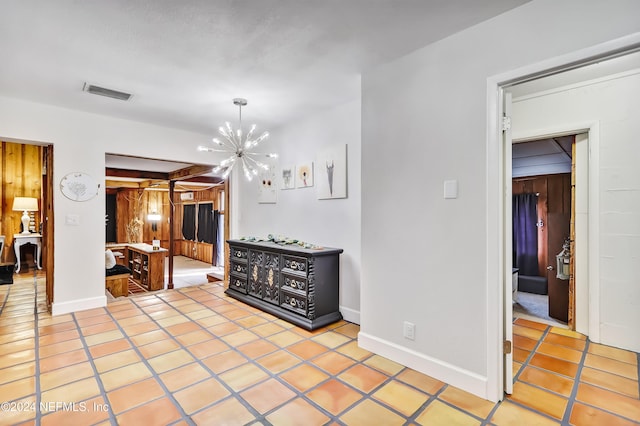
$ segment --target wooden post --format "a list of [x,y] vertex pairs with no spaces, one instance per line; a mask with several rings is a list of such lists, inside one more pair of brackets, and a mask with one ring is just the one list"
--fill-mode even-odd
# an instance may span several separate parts
[[170,179],[169,184],[169,203],[170,201],[169,210],[169,250],[168,254],[169,258],[168,271],[168,289],[174,289],[173,278],[173,274],[174,246],[174,197],[175,181]]

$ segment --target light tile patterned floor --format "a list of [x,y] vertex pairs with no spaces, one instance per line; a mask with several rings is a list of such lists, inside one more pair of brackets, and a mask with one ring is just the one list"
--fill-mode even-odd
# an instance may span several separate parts
[[162,425],[166,424],[381,425],[466,425],[581,424],[607,425],[640,423],[638,372],[638,354],[592,343],[577,333],[525,320],[516,320],[514,327],[514,394],[496,405],[357,347],[358,326],[343,321],[311,333],[225,296],[220,282],[116,300],[105,308],[52,317],[44,309],[43,277],[19,275],[14,285],[0,286],[0,402],[4,402],[0,424],[129,424]]

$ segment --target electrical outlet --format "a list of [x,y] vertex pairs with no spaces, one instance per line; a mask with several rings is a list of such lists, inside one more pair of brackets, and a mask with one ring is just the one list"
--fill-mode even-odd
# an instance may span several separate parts
[[404,323],[403,332],[403,336],[407,339],[411,340],[415,340],[415,324],[411,323],[412,322],[405,321]]

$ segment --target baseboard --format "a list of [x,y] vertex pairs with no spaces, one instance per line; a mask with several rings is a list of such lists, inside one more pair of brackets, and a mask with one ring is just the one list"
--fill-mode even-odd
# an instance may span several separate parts
[[340,305],[339,310],[342,315],[344,320],[353,323],[360,325],[360,311],[357,311]]
[[102,307],[106,306],[107,302],[106,296],[102,294],[102,296],[90,298],[81,299],[58,303],[54,302],[52,305],[52,315],[60,315],[78,311]]
[[433,358],[423,354],[365,333],[361,332],[358,335],[358,345],[362,348],[382,356],[439,380],[485,399],[488,399],[487,386],[487,378],[477,374],[458,367],[441,360]]

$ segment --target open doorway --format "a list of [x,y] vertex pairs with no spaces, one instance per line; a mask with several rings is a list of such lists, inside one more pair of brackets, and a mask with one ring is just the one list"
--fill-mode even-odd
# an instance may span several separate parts
[[[53,146],[6,139],[0,142],[0,196],[2,200],[2,214],[0,218],[0,313],[6,316],[11,316],[20,312],[11,312],[12,309],[29,309],[38,312],[50,312],[54,294],[53,272],[53,183],[51,178],[53,169]],[[20,299],[20,303],[6,303],[12,291]]]
[[105,233],[106,249],[114,253],[115,262],[127,268],[129,293],[183,287],[224,280],[224,259],[219,254],[228,236],[228,213],[225,209],[226,205],[227,183],[219,176],[212,173],[212,166],[111,154],[106,154],[106,192]]
[[512,207],[514,288],[513,299],[513,316],[562,327],[569,327],[569,280],[572,274],[564,272],[564,265],[558,270],[558,255],[570,253],[572,211],[572,149],[575,139],[574,134],[523,142],[514,144],[512,150]]
[[[639,110],[634,98],[629,96],[640,86],[640,58],[628,39],[590,48],[563,58],[497,77],[489,81],[489,99],[494,99],[490,91],[498,88],[496,108],[499,117],[511,117],[512,127],[507,119],[500,119],[496,129],[502,124],[502,137],[491,129],[489,139],[497,142],[498,157],[488,160],[501,172],[491,173],[489,179],[497,192],[489,196],[490,203],[494,196],[502,201],[497,207],[502,238],[498,251],[503,263],[498,265],[501,296],[498,303],[505,303],[498,333],[501,344],[511,340],[510,325],[512,320],[511,285],[511,228],[506,228],[511,217],[511,140],[537,140],[543,137],[586,133],[586,138],[574,145],[587,160],[583,171],[574,173],[582,176],[589,185],[576,188],[582,205],[574,209],[576,242],[580,239],[584,249],[576,248],[574,271],[585,279],[575,280],[576,291],[575,330],[597,343],[637,351],[640,346],[637,330],[637,312],[631,300],[622,296],[635,286],[632,279],[628,279],[634,268],[625,252],[610,250],[619,247],[612,240],[629,239],[627,234],[616,232],[635,208],[633,196],[623,184],[631,181],[619,178],[634,174],[635,166],[628,162],[629,154],[636,149],[635,138],[637,127],[631,118]],[[511,381],[509,353],[506,349],[496,357],[503,389],[508,394]],[[511,96],[525,100],[517,110],[511,103]],[[516,93],[520,87],[526,87],[527,93]],[[618,269],[608,268],[615,263]]]

